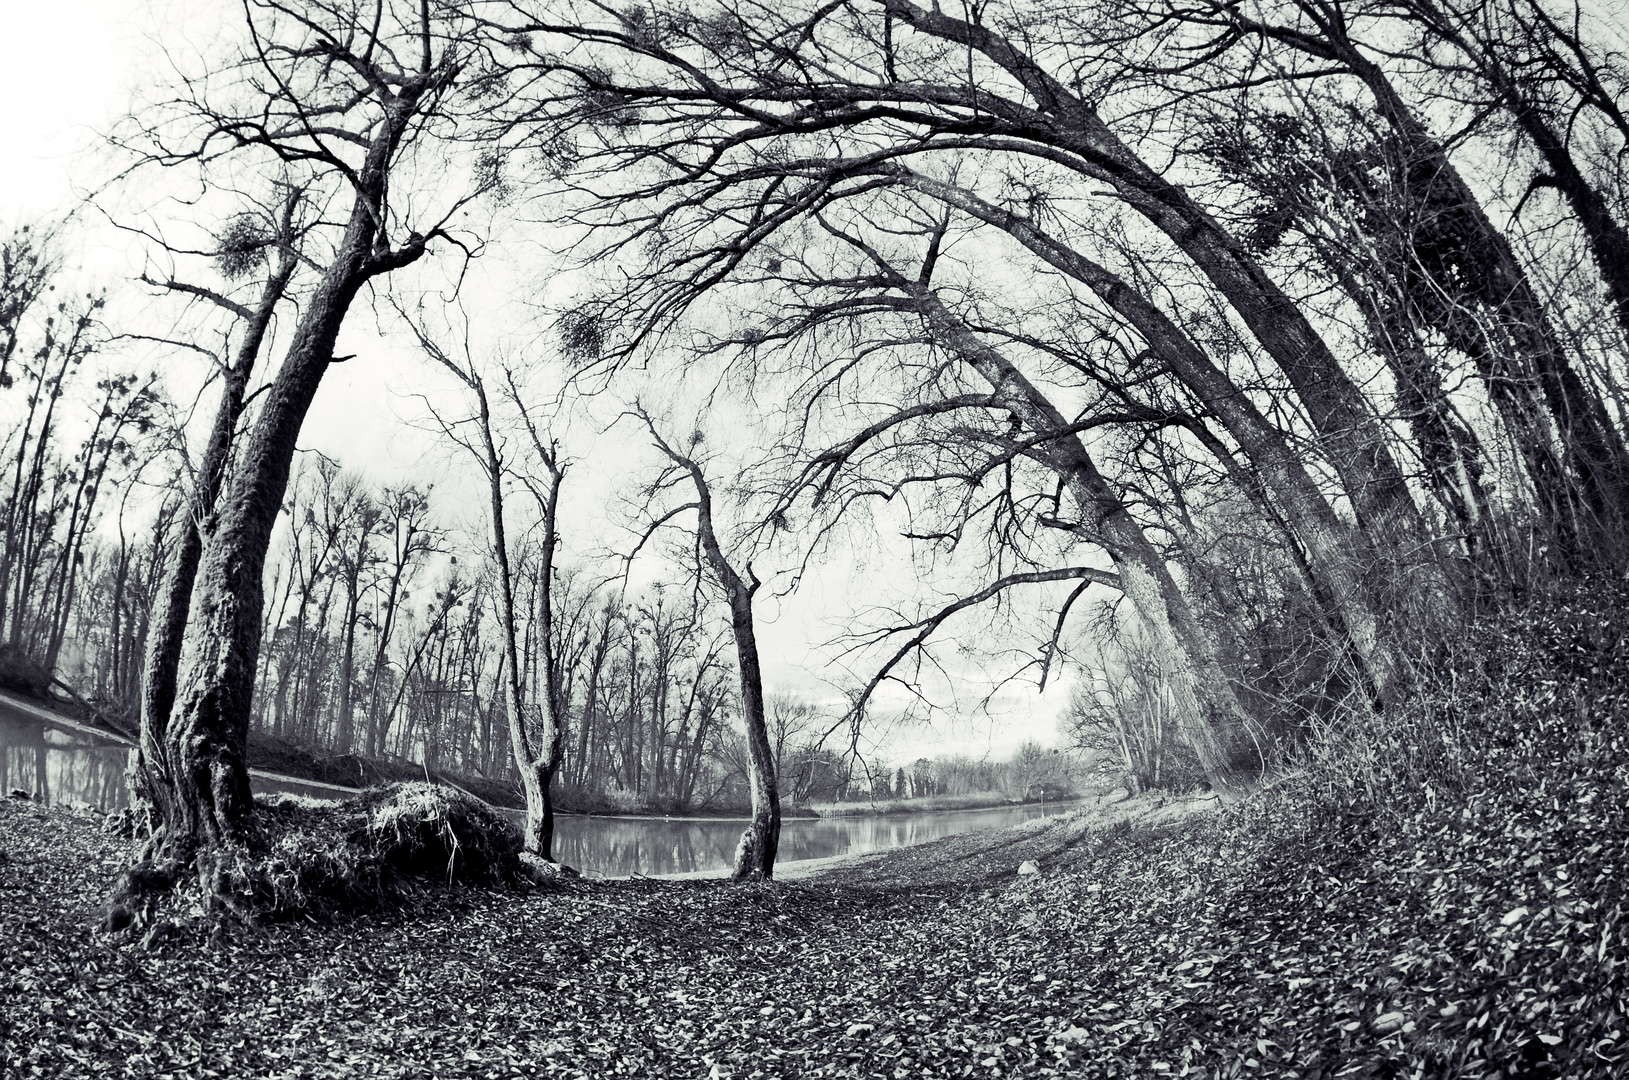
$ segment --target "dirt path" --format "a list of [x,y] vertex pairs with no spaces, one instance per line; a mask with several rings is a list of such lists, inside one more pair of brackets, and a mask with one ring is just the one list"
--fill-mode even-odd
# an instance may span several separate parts
[[786,864],[776,870],[782,880],[804,880],[824,885],[966,885],[1014,876],[1022,862],[1035,861],[1042,870],[1073,864],[1075,847],[1088,832],[1153,826],[1215,811],[1222,804],[1214,797],[1127,796],[1120,790],[1066,815],[1035,819],[1006,828],[957,834],[918,845],[879,852]]

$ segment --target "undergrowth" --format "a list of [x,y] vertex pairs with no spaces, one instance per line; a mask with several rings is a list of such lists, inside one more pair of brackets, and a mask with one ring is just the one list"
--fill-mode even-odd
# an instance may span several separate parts
[[991,918],[1021,918],[1024,907],[1063,912],[1069,895],[1084,902],[1055,929],[1084,965],[1114,960],[1099,988],[1106,1005],[1089,1013],[1053,1049],[1094,1075],[1133,1075],[1185,1071],[1211,1075],[1566,1078],[1629,1076],[1629,936],[1624,917],[1624,867],[1629,864],[1629,587],[1613,580],[1588,582],[1477,624],[1454,649],[1451,663],[1406,706],[1351,726],[1291,782],[1179,835],[1100,834],[1062,858],[1058,876],[1012,891]]

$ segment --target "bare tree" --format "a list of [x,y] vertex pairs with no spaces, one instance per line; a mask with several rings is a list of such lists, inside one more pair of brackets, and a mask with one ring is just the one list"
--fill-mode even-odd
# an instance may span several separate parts
[[815,770],[818,766],[822,740],[815,737],[822,711],[817,704],[791,693],[770,693],[766,699],[766,718],[771,741],[777,777],[787,784],[788,790],[794,804],[806,803]]
[[1599,181],[1591,177],[1586,158],[1588,134],[1617,146],[1619,155],[1629,144],[1629,117],[1622,100],[1629,76],[1623,53],[1609,49],[1596,14],[1579,3],[1550,6],[1540,0],[1506,0],[1500,3],[1468,5],[1449,0],[1408,0],[1397,14],[1408,24],[1418,25],[1467,63],[1452,63],[1428,47],[1417,51],[1444,72],[1461,73],[1467,65],[1484,86],[1486,95],[1501,106],[1543,161],[1524,195],[1550,187],[1565,199],[1585,237],[1620,326],[1629,334],[1629,230],[1609,199],[1611,174]]
[[47,295],[52,280],[60,267],[58,254],[54,249],[57,230],[27,225],[15,227],[0,243],[0,390],[10,389],[14,381],[12,364],[19,345],[25,341],[30,317]]
[[13,349],[31,314],[37,316],[31,353],[14,371],[26,379],[27,395],[21,419],[5,442],[10,455],[1,492],[5,534],[0,540],[0,637],[14,649],[22,647],[25,627],[39,621],[41,602],[37,587],[53,545],[58,520],[69,512],[65,493],[76,477],[85,478],[59,457],[58,449],[64,397],[73,376],[100,344],[96,320],[104,301],[101,297],[59,302],[51,313],[37,312],[25,296],[17,298],[15,309],[6,313],[15,323],[4,330]]
[[282,161],[308,173],[307,190],[321,189],[340,206],[330,251],[317,274],[278,371],[266,387],[253,422],[238,447],[215,508],[215,527],[204,546],[194,584],[172,708],[144,716],[141,765],[161,823],[143,858],[152,871],[126,881],[127,888],[171,879],[209,850],[239,848],[249,837],[252,812],[244,753],[262,628],[262,571],[302,422],[334,354],[335,341],[357,295],[372,281],[421,259],[431,241],[445,236],[444,215],[415,230],[399,217],[402,193],[390,181],[405,154],[435,138],[436,123],[450,111],[463,56],[457,11],[437,5],[381,5],[376,12],[331,10],[316,4],[252,3],[245,8],[249,44],[231,73],[239,78],[231,92],[219,92],[220,80],[187,83],[180,98],[138,134],[148,158],[163,165],[207,168],[219,152]]
[[1178,723],[1159,651],[1149,647],[1134,633],[1120,635],[1112,650],[1100,639],[1093,656],[1082,663],[1081,672],[1086,681],[1075,689],[1062,726],[1075,747],[1086,750],[1107,751],[1117,757],[1127,786],[1133,793],[1169,787],[1180,772],[1173,735]]
[[[534,132],[576,136],[588,178],[571,185],[573,221],[604,224],[595,257],[613,260],[639,252],[626,287],[612,287],[573,315],[572,327],[622,335],[607,357],[626,355],[663,332],[704,296],[737,297],[816,277],[815,260],[796,258],[823,213],[881,220],[900,206],[878,193],[903,188],[953,207],[957,214],[998,230],[1091,291],[1144,345],[1115,376],[1123,388],[1173,374],[1239,449],[1229,449],[1200,422],[1189,425],[1286,529],[1342,654],[1378,705],[1399,697],[1411,674],[1407,651],[1458,617],[1459,586],[1411,492],[1387,424],[1309,317],[1248,246],[1190,191],[1150,163],[1103,113],[1116,100],[1115,65],[1084,40],[1077,59],[1029,45],[1022,17],[998,22],[986,11],[960,19],[901,0],[876,5],[718,12],[729,33],[698,21],[640,21],[584,6],[516,4],[512,30],[534,34],[522,52],[561,42],[546,90],[520,122]],[[1081,249],[1079,219],[1061,206],[1105,199],[1091,219],[1111,219],[1117,202],[1171,244],[1273,362],[1289,390],[1243,386],[1148,295]],[[791,341],[796,330],[755,331],[731,338],[747,366]],[[992,201],[956,178],[1000,169],[1006,198]],[[802,81],[765,74],[766,57],[782,54]],[[830,306],[856,314],[875,301],[850,293]],[[932,276],[934,240],[922,274]],[[835,288],[850,283],[832,270]]]
[[[753,599],[761,584],[748,562],[744,578],[725,554],[715,526],[713,490],[698,460],[674,447],[660,433],[653,419],[640,407],[634,412],[645,424],[655,445],[694,489],[696,499],[664,512],[657,520],[658,525],[692,509],[697,514],[696,537],[710,574],[724,593],[736,648],[742,712],[748,747],[752,821],[736,849],[734,879],[772,879],[781,829],[781,808],[775,758],[766,723],[762,674],[752,607]],[[672,480],[664,475],[651,484],[652,494],[671,486]]]
[[369,670],[365,752],[370,756],[383,751],[383,740],[379,711],[383,678],[390,645],[406,589],[422,558],[440,546],[439,531],[427,525],[428,493],[409,484],[386,489],[383,495],[386,531],[390,538],[383,592],[372,620],[376,634],[373,659]]
[[[555,590],[554,560],[558,542],[558,507],[565,470],[554,445],[546,443],[521,400],[511,373],[505,374],[531,443],[542,477],[520,476],[520,481],[534,497],[539,513],[539,563],[536,573],[536,647],[541,653],[537,667],[542,683],[541,703],[532,705],[525,690],[528,661],[520,652],[521,613],[517,598],[517,581],[505,517],[505,486],[513,472],[497,437],[486,384],[466,347],[462,363],[448,354],[417,323],[410,323],[423,350],[466,387],[474,398],[473,435],[463,437],[457,430],[459,423],[434,414],[444,434],[464,448],[479,464],[487,480],[492,559],[496,566],[498,615],[502,652],[501,667],[511,746],[526,800],[525,848],[534,855],[551,862],[554,821],[552,782],[564,758],[566,719],[554,616]],[[529,722],[529,715],[537,715],[538,723]]]
[[[1294,0],[1257,17],[1237,7],[1207,3],[1188,13],[1195,21],[1223,27],[1220,39],[1206,46],[1212,52],[1243,35],[1285,45],[1355,78],[1365,87],[1398,143],[1405,181],[1419,207],[1414,265],[1428,287],[1408,290],[1421,308],[1437,308],[1428,317],[1479,362],[1496,398],[1507,399],[1507,416],[1528,460],[1540,498],[1554,499],[1549,514],[1576,558],[1587,545],[1583,539],[1597,524],[1620,529],[1629,503],[1629,452],[1596,393],[1571,363],[1542,301],[1507,239],[1495,228],[1474,192],[1382,65],[1367,54],[1353,24],[1361,15],[1324,0]],[[1405,6],[1408,15],[1478,54],[1472,42],[1458,35],[1455,20],[1430,0]],[[1545,463],[1548,421],[1557,427],[1565,462],[1559,474]],[[1495,336],[1462,315],[1456,298],[1492,313],[1498,325]],[[1498,84],[1503,77],[1496,59],[1484,51],[1485,74]],[[1523,105],[1506,86],[1496,90],[1506,105]],[[1525,112],[1530,129],[1545,126],[1537,109]],[[1430,305],[1433,297],[1448,298],[1449,304]],[[1526,393],[1537,399],[1532,404],[1518,400]]]
[[361,618],[362,597],[366,586],[365,577],[376,563],[378,557],[373,547],[384,518],[384,508],[371,497],[358,477],[354,508],[345,524],[345,534],[338,555],[338,568],[344,591],[344,604],[340,626],[342,640],[337,682],[334,746],[339,753],[348,754],[354,750],[355,723],[354,708],[356,635]]
[[[877,184],[873,176],[889,164],[918,158],[926,163],[972,150],[992,162],[1012,161],[1017,186],[1030,163],[1053,162],[1066,176],[1107,186],[1113,197],[1173,243],[1238,315],[1293,388],[1376,548],[1405,563],[1444,609],[1454,607],[1454,593],[1435,562],[1426,528],[1380,422],[1303,311],[1240,241],[1180,185],[1165,178],[1104,120],[1068,61],[1051,49],[1043,56],[973,12],[964,20],[905,0],[889,0],[873,7],[754,9],[751,20],[725,13],[732,30],[721,36],[701,22],[651,28],[582,8],[543,9],[559,19],[529,17],[520,3],[509,31],[534,34],[535,43],[576,41],[582,48],[550,57],[550,71],[570,85],[548,84],[575,112],[537,105],[549,124],[591,129],[598,148],[592,159],[607,189],[591,191],[605,209],[615,205],[628,244],[650,243],[655,265],[639,278],[649,287],[623,291],[595,311],[633,324],[637,341],[739,271],[769,238],[824,206]],[[638,116],[640,140],[629,142],[609,111]],[[796,66],[805,80],[788,85],[777,73],[780,62]],[[836,140],[840,150],[814,149],[809,138]],[[788,47],[785,61],[754,63]]]

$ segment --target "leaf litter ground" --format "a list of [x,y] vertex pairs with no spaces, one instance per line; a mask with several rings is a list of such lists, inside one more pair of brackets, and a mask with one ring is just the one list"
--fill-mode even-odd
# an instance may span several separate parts
[[[131,1077],[954,1076],[1610,1077],[1628,1075],[1623,874],[1629,862],[1626,658],[1623,637],[1603,630],[1622,597],[1608,596],[1506,627],[1480,685],[1420,707],[1457,733],[1460,773],[1408,785],[1383,807],[1354,793],[1363,762],[1294,779],[1222,813],[1055,819],[867,858],[800,880],[740,887],[713,881],[569,881],[521,890],[419,888],[397,909],[339,920],[280,923],[202,943],[183,936],[148,947],[91,928],[128,849],[99,829],[94,815],[5,800],[0,812],[0,1076]],[[1366,743],[1393,771],[1419,758],[1420,738],[1404,746]],[[1038,861],[1041,874],[1016,876],[1023,859]]]

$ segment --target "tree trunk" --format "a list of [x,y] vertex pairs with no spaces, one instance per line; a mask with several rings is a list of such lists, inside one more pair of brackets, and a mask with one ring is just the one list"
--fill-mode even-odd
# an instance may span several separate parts
[[356,628],[359,612],[361,588],[361,575],[367,561],[367,554],[378,518],[378,512],[370,500],[358,509],[358,530],[357,547],[345,569],[345,609],[341,628],[342,644],[338,678],[338,698],[336,714],[335,751],[342,755],[351,753],[354,742],[354,663]]
[[1555,187],[1567,200],[1584,233],[1622,330],[1629,336],[1629,231],[1615,219],[1605,198],[1584,176],[1567,145],[1535,105],[1512,92],[1509,105],[1519,124],[1543,157],[1550,171],[1544,180]]
[[409,488],[388,495],[395,520],[396,546],[394,550],[390,584],[385,598],[369,680],[367,713],[366,752],[370,757],[383,751],[383,740],[379,712],[380,680],[386,666],[389,644],[393,631],[404,578],[415,550],[415,538],[419,533],[415,519],[407,516],[405,537],[402,532],[404,515],[413,513],[425,504],[413,489]]
[[579,726],[577,753],[573,766],[573,774],[576,786],[583,791],[593,784],[589,758],[592,742],[601,675],[609,649],[611,634],[611,615],[607,607],[601,630],[591,656],[582,720]]
[[[1250,724],[1216,655],[1214,644],[1193,612],[1164,561],[1094,463],[1078,435],[1051,438],[1032,455],[1056,472],[1071,491],[1082,519],[1076,530],[1081,538],[1104,548],[1113,560],[1125,593],[1171,666],[1169,681],[1183,733],[1214,788],[1235,794],[1247,785],[1243,773],[1249,754],[1243,740]],[[1044,437],[1069,429],[1069,421],[1005,356],[978,338],[928,287],[888,269],[896,288],[906,294],[940,343],[987,382],[1000,408],[1006,409],[1036,436]]]
[[410,114],[405,110],[389,116],[371,145],[343,242],[306,306],[278,374],[265,393],[259,414],[218,504],[215,527],[199,557],[170,716],[164,731],[143,729],[143,747],[162,747],[163,848],[185,866],[200,846],[238,845],[247,838],[252,813],[246,762],[246,745],[261,631],[262,577],[272,528],[284,497],[300,427],[329,364],[340,328],[361,286],[372,277],[409,264],[424,254],[424,239],[415,235],[404,249],[376,251],[386,166]]
[[1132,326],[1181,382],[1220,420],[1280,505],[1286,522],[1304,548],[1314,590],[1332,628],[1349,643],[1365,678],[1382,702],[1395,699],[1404,676],[1392,647],[1382,634],[1383,621],[1362,575],[1362,565],[1370,549],[1367,538],[1341,521],[1286,440],[1228,375],[1154,303],[1112,272],[1041,232],[1030,223],[951,185],[912,175],[908,184],[1004,231],[1050,265],[1085,285]]
[[[286,250],[275,273],[268,279],[258,307],[247,322],[234,364],[224,372],[222,395],[201,460],[192,495],[175,514],[158,597],[148,635],[140,707],[140,740],[132,771],[132,793],[138,803],[147,803],[158,817],[154,823],[172,821],[172,772],[165,746],[192,594],[206,535],[213,533],[215,509],[226,471],[233,436],[244,410],[247,385],[274,315],[298,263],[292,252]],[[287,214],[294,212],[292,199]]]
[[550,473],[550,496],[544,504],[544,554],[539,576],[541,582],[539,639],[544,653],[540,666],[545,682],[539,745],[535,747],[527,723],[515,599],[514,576],[507,548],[503,487],[504,465],[492,432],[490,406],[483,382],[473,368],[459,367],[422,333],[418,334],[422,346],[473,392],[478,409],[481,463],[487,477],[493,555],[498,570],[500,630],[503,658],[499,668],[506,673],[503,688],[511,747],[526,803],[524,850],[542,859],[552,861],[553,828],[552,783],[563,757],[564,739],[553,638],[552,569],[555,540],[555,516],[563,472],[546,458]]
[[[1600,400],[1572,366],[1524,269],[1440,144],[1409,107],[1380,66],[1366,56],[1349,36],[1341,10],[1303,0],[1299,4],[1321,30],[1317,35],[1260,22],[1230,10],[1229,16],[1243,29],[1285,43],[1313,57],[1343,65],[1366,86],[1408,157],[1402,166],[1426,231],[1415,245],[1426,287],[1409,290],[1424,306],[1440,308],[1428,320],[1473,357],[1526,460],[1536,492],[1571,559],[1587,554],[1584,536],[1596,527],[1622,528],[1629,506],[1629,452]],[[1439,298],[1462,293],[1496,316],[1515,351],[1485,340],[1485,331],[1451,303],[1444,309]],[[1554,422],[1565,462],[1559,476],[1550,467],[1548,422]],[[1427,3],[1418,10],[1441,33],[1456,38]]]
[[660,449],[691,476],[697,492],[698,536],[708,564],[726,594],[737,651],[743,714],[749,748],[749,784],[752,801],[752,820],[737,846],[733,880],[772,879],[778,848],[782,818],[775,764],[766,722],[761,669],[752,611],[753,596],[760,584],[748,565],[748,580],[743,580],[722,552],[714,527],[711,490],[698,463],[663,442],[649,418],[645,419]]
[[220,843],[244,838],[251,809],[244,755],[261,624],[262,572],[273,525],[281,504],[300,427],[328,364],[341,323],[363,279],[361,252],[352,249],[331,269],[308,307],[281,370],[272,385],[218,514],[218,523],[199,561],[177,681],[175,707],[164,741],[173,801],[166,827],[173,844],[188,839]]
[[1363,524],[1386,555],[1410,562],[1423,591],[1438,595],[1440,604],[1453,605],[1453,596],[1434,560],[1420,555],[1431,551],[1430,541],[1404,477],[1388,447],[1385,433],[1356,387],[1294,301],[1283,292],[1248,251],[1181,188],[1164,179],[1112,132],[1094,109],[1003,36],[986,28],[918,7],[909,0],[884,0],[885,10],[926,35],[978,51],[1017,80],[1036,101],[1041,114],[1022,136],[1068,152],[1080,172],[1111,185],[1117,196],[1170,238],[1220,291],[1295,388]]
[[[1600,110],[1627,137],[1629,126],[1604,78],[1610,76],[1612,66],[1587,57],[1588,48],[1576,30],[1557,21],[1538,0],[1525,4],[1528,14],[1524,19],[1518,4],[1491,13],[1478,3],[1463,11],[1429,0],[1414,0],[1407,7],[1412,15],[1447,43],[1461,49],[1543,159],[1549,173],[1534,178],[1533,187],[1551,186],[1567,200],[1588,244],[1620,326],[1629,334],[1629,233],[1614,215],[1610,204],[1579,166],[1566,133],[1585,108]],[[1551,106],[1531,87],[1565,85],[1577,95],[1576,110]],[[1564,120],[1556,115],[1559,111],[1571,112]]]
[[[1494,394],[1537,390],[1561,439],[1565,470],[1563,500],[1574,502],[1573,557],[1584,554],[1584,538],[1600,526],[1622,527],[1629,484],[1629,453],[1599,398],[1573,367],[1538,296],[1508,241],[1495,227],[1447,154],[1403,101],[1382,70],[1342,37],[1335,52],[1365,84],[1411,156],[1406,169],[1443,260],[1465,260],[1465,276],[1475,298],[1497,316],[1516,347],[1514,359],[1495,343],[1474,353]],[[1516,433],[1529,459],[1540,451],[1546,424],[1529,419]],[[1544,483],[1543,473],[1536,473],[1535,486]],[[1532,114],[1518,109],[1519,122]],[[1453,269],[1448,265],[1441,276],[1446,279]]]
[[752,820],[738,847],[733,876],[735,880],[753,878],[772,879],[782,821],[777,777],[765,722],[761,669],[750,602],[757,583],[743,589],[738,578],[736,587],[730,590],[731,623],[737,646],[744,720],[746,724],[750,759],[749,781],[752,801]]

